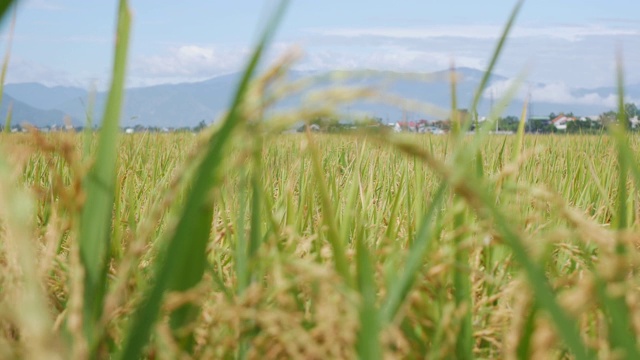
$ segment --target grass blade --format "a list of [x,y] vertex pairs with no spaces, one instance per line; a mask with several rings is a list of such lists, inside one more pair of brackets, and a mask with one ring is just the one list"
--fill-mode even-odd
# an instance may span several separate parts
[[5,300],[8,295],[16,298],[12,305],[3,303],[2,310],[14,312],[16,333],[27,337],[19,341],[26,343],[25,352],[19,357],[28,358],[55,358],[48,353],[51,337],[51,328],[53,323],[44,284],[41,280],[36,259],[36,243],[33,238],[34,232],[36,201],[16,182],[14,169],[4,159],[0,159],[0,218],[2,223],[1,248],[3,257],[14,259],[18,273],[8,275],[15,278],[15,282],[11,284],[4,279],[0,284],[0,292]]
[[524,132],[526,124],[528,113],[528,99],[526,99],[523,105],[523,108],[520,120],[518,126],[516,137],[516,145],[512,156],[512,160],[514,163],[517,162],[519,156],[522,154],[524,142]]
[[0,18],[3,18],[13,4],[17,2],[16,0],[8,0],[0,2]]
[[[456,266],[453,274],[454,300],[457,308],[466,307],[461,320],[460,329],[457,337],[456,346],[456,356],[459,358],[469,359],[473,357],[473,350],[472,346],[473,336],[473,331],[471,325],[471,302],[469,278],[460,268],[461,264],[465,262],[468,256],[467,252],[462,249],[461,243],[464,236],[460,233],[454,238],[455,250],[455,258]],[[457,95],[456,84],[457,80],[454,74],[455,69],[452,65],[451,74],[451,107],[452,135],[454,141],[461,143],[464,135],[468,128],[468,118],[463,118],[461,113],[457,108]],[[464,201],[455,194],[453,194],[453,207],[458,211],[454,216],[454,231],[462,226],[465,221],[465,211],[462,207]],[[476,163],[475,163],[477,175],[482,173],[482,164],[477,162],[482,160],[480,149],[476,150]],[[472,118],[476,111],[475,106],[469,109]],[[465,163],[467,159],[459,159]],[[482,92],[479,88],[478,92]],[[479,134],[478,130],[475,134]]]
[[536,302],[549,313],[560,335],[576,358],[585,359],[593,358],[592,354],[586,348],[581,338],[575,321],[561,308],[556,299],[553,290],[549,284],[543,269],[532,261],[517,232],[513,228],[509,221],[495,204],[495,199],[479,189],[472,190],[478,197],[479,203],[468,197],[472,204],[476,204],[476,209],[480,214],[492,218],[497,230],[501,235],[505,243],[512,249],[514,257],[523,268],[536,297]]
[[360,305],[360,327],[356,345],[359,358],[370,360],[381,359],[382,357],[379,335],[380,329],[380,313],[376,305],[376,288],[374,276],[375,272],[367,246],[364,242],[364,237],[361,233],[356,240],[356,261],[358,284],[358,288],[362,302]]
[[4,133],[10,133],[11,131],[12,118],[13,108],[13,102],[10,102],[8,107],[7,114],[5,121],[5,124],[3,130]]
[[451,134],[454,140],[458,141],[462,131],[461,122],[465,120],[460,118],[460,112],[458,111],[457,96],[457,84],[458,80],[455,71],[455,65],[452,64],[450,71],[450,81],[451,103]]
[[309,130],[307,130],[307,137],[309,149],[312,161],[312,167],[313,173],[317,180],[317,184],[322,206],[323,216],[322,216],[324,224],[327,228],[327,238],[331,246],[334,258],[335,268],[336,272],[342,277],[347,284],[354,285],[349,273],[349,269],[346,256],[345,245],[342,241],[335,218],[335,213],[332,202],[329,195],[328,182],[324,174],[320,158],[319,151],[315,145],[313,139]]
[[121,0],[119,4],[116,44],[113,67],[113,76],[102,124],[102,128],[94,163],[83,184],[86,195],[86,206],[82,209],[79,233],[79,244],[81,261],[85,270],[84,297],[84,331],[90,345],[95,345],[95,334],[96,324],[101,315],[105,291],[113,208],[116,179],[117,148],[120,116],[123,99],[128,48],[131,20],[131,14],[126,0]]
[[409,294],[417,276],[424,263],[424,257],[431,241],[435,236],[432,225],[433,220],[440,208],[445,194],[446,186],[443,182],[439,187],[436,192],[426,213],[423,218],[417,235],[408,251],[408,256],[405,267],[397,281],[392,282],[391,287],[383,304],[381,311],[382,322],[387,323],[392,322]]
[[[16,15],[16,7],[14,7],[14,10],[11,23],[9,32],[8,43],[0,74],[0,102],[1,104],[4,92],[4,87],[6,75],[10,59],[13,40],[15,31]],[[10,103],[5,122],[3,130],[4,133],[9,133],[11,130],[11,126],[12,106]],[[7,1],[0,5],[0,18],[2,18],[9,8],[13,1]]]
[[630,316],[625,299],[625,294],[613,296],[608,292],[607,285],[602,279],[596,279],[596,287],[597,293],[600,298],[602,304],[608,321],[609,333],[609,340],[612,348],[622,348],[624,351],[624,358],[635,359],[640,358],[640,352],[638,350],[632,325],[630,321]]
[[[628,167],[626,159],[623,155],[623,147],[622,143],[627,143],[627,138],[626,133],[628,120],[626,114],[624,104],[624,81],[621,60],[618,60],[617,73],[618,101],[618,122],[617,127],[620,129],[619,132],[622,136],[618,136],[618,161],[619,165],[618,188],[618,202],[616,227],[619,231],[627,228],[627,185]],[[624,253],[624,248],[623,250],[622,245],[619,241],[617,247],[618,253]]]
[[[596,276],[596,288],[608,319],[609,331],[609,340],[613,348],[621,347],[624,351],[626,358],[640,358],[633,327],[630,321],[631,317],[626,303],[625,294],[609,294],[607,283],[600,277]],[[635,163],[632,153],[628,152],[627,125],[627,118],[624,105],[624,80],[621,60],[619,55],[617,70],[618,100],[618,124],[612,129],[617,146],[619,171],[618,175],[617,212],[615,222],[616,228],[620,231],[626,230],[628,226],[627,202],[628,198],[627,183],[630,163]],[[618,237],[615,250],[616,255],[620,257],[620,261],[624,261],[627,250],[623,240]],[[612,280],[614,284],[624,282],[626,271],[617,271]],[[621,266],[620,270],[625,269]]]
[[89,92],[88,97],[87,106],[86,104],[85,127],[83,133],[83,158],[89,158],[91,151],[91,147],[93,136],[93,117],[95,105],[96,93],[95,87]]
[[511,248],[515,260],[522,266],[536,297],[536,301],[539,306],[548,312],[555,325],[558,332],[571,352],[579,359],[592,359],[592,355],[585,346],[580,336],[576,322],[561,308],[556,299],[554,292],[547,279],[544,270],[532,260],[519,235],[509,220],[502,212],[496,203],[495,196],[487,186],[483,186],[481,179],[473,179],[473,173],[464,168],[458,170],[465,172],[465,176],[451,171],[440,161],[422,150],[407,144],[396,143],[397,147],[410,155],[419,156],[449,184],[456,193],[466,200],[470,207],[482,218],[491,220],[506,245]]
[[494,51],[487,68],[476,91],[471,104],[469,107],[469,114],[474,114],[479,104],[480,100],[493,72],[510,32],[520,11],[520,10],[524,3],[524,0],[519,0],[516,4],[512,11]]
[[[266,47],[270,41],[288,2],[283,0],[267,26],[244,72],[228,114],[215,134],[211,136],[203,159],[199,165],[191,188],[174,234],[170,238],[162,261],[158,262],[155,281],[135,313],[120,356],[121,359],[134,359],[139,357],[143,348],[147,342],[158,314],[164,293],[169,290],[176,291],[185,290],[197,284],[202,277],[206,263],[206,246],[209,238],[213,209],[209,194],[211,189],[216,185],[215,175],[223,159],[222,152],[236,129],[242,121],[241,107],[251,79]],[[172,315],[171,325],[174,330],[182,326],[197,313],[197,307],[190,305],[186,305]],[[183,339],[183,345],[189,346],[190,339]]]
[[535,324],[536,314],[538,313],[536,304],[534,303],[531,307],[526,319],[521,330],[522,334],[520,338],[516,350],[518,360],[519,359],[527,359],[531,357],[531,351],[532,339],[535,328]]
[[455,266],[453,274],[454,298],[455,304],[457,309],[464,310],[456,343],[456,357],[462,359],[473,359],[473,330],[472,325],[471,312],[473,305],[471,293],[471,274],[466,269],[469,259],[469,251],[464,248],[464,234],[459,230],[467,226],[468,221],[467,210],[461,198],[454,196],[454,208],[456,212],[453,221],[454,226],[452,231],[458,231],[458,233],[453,240],[455,245]]

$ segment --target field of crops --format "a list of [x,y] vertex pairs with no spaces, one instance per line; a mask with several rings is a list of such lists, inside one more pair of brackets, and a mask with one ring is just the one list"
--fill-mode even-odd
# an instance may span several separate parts
[[[119,125],[123,100],[131,16],[126,0],[121,0],[111,86],[98,133],[8,134],[9,116],[0,142],[0,266],[0,358],[57,359],[258,359],[577,358],[639,358],[640,310],[640,203],[640,137],[625,131],[623,73],[619,66],[619,121],[598,136],[525,135],[523,120],[513,137],[488,134],[516,87],[500,100],[485,125],[468,134],[471,120],[457,112],[455,78],[452,72],[451,133],[441,136],[398,134],[370,130],[348,134],[281,134],[300,122],[334,114],[337,107],[365,97],[433,111],[429,104],[416,104],[376,93],[376,89],[328,89],[297,108],[276,112],[269,106],[303,89],[309,82],[287,83],[285,76],[295,57],[286,56],[260,75],[258,65],[287,2],[283,1],[254,48],[227,113],[202,133],[122,135]],[[517,2],[467,114],[474,114],[522,2]],[[0,14],[6,13],[9,3],[2,3]]]
[[[2,169],[1,193],[3,226],[0,314],[0,357],[83,358],[92,353],[104,358],[139,343],[150,358],[288,358],[315,359],[364,357],[407,358],[557,358],[582,348],[603,359],[634,350],[640,323],[637,240],[637,177],[620,178],[620,150],[611,136],[525,136],[520,153],[517,136],[461,137],[413,135],[390,139],[373,135],[282,135],[258,137],[238,132],[231,147],[219,155],[219,169],[208,179],[213,185],[210,194],[199,194],[202,206],[212,207],[188,216],[212,215],[203,219],[210,229],[194,220],[177,241],[190,193],[197,187],[196,166],[207,134],[143,134],[121,137],[118,149],[113,211],[108,233],[110,244],[105,272],[107,285],[95,319],[86,302],[95,299],[81,279],[90,273],[80,250],[84,209],[93,205],[81,183],[90,164],[83,160],[83,141],[89,149],[95,138],[94,134],[4,135],[2,145],[16,160]],[[639,149],[638,137],[630,137],[629,148]],[[156,305],[158,314],[144,313]],[[135,338],[146,330],[150,338]],[[207,231],[201,244],[199,231]]]

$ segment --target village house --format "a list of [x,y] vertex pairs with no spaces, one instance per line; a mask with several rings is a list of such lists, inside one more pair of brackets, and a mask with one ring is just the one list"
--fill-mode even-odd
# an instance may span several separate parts
[[574,117],[569,117],[562,114],[551,120],[551,122],[555,127],[558,131],[559,130],[565,131],[567,128],[567,123],[571,121],[575,121],[578,120]]

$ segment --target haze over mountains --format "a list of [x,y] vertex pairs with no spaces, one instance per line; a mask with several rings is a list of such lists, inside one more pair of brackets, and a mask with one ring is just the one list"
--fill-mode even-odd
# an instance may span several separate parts
[[[216,77],[202,82],[159,85],[127,89],[121,124],[125,126],[192,127],[203,121],[210,124],[227,108],[239,78],[239,73]],[[62,125],[65,115],[69,116],[74,125],[81,125],[85,123],[89,100],[88,91],[73,87],[47,87],[38,83],[7,84],[0,110],[0,118],[5,119],[9,103],[13,104],[13,124],[27,122],[36,126]],[[430,74],[431,81],[426,81],[416,74],[407,74],[372,71],[345,82],[347,86],[384,87],[385,91],[407,99],[423,101],[446,109],[450,108],[450,87],[448,70]],[[528,86],[532,95],[533,115],[547,115],[552,112],[572,112],[579,115],[596,115],[613,108],[608,100],[615,99],[616,91],[615,87],[591,89],[559,89],[549,84],[534,84]],[[357,102],[342,109],[350,113],[366,113],[389,122],[399,121],[404,116],[403,109],[378,103]],[[467,68],[460,68],[461,79],[458,84],[458,102],[462,108],[468,105],[483,75],[483,71]],[[508,78],[498,75],[492,75],[489,92],[496,94],[494,104],[498,103],[501,91],[509,84]],[[94,118],[99,123],[106,100],[106,93],[98,92],[95,99]],[[519,115],[522,108],[524,95],[507,106],[505,115]],[[632,99],[640,99],[640,84],[626,87],[627,95]],[[486,96],[478,109],[481,116],[487,114],[493,102]],[[300,101],[301,95],[281,102],[280,107],[294,106]],[[410,113],[408,117],[435,119],[433,114]],[[290,75],[292,81],[311,74],[293,71]]]

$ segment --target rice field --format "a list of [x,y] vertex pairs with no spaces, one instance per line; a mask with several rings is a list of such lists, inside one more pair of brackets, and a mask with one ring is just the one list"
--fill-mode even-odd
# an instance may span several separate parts
[[[524,136],[521,153],[516,157],[517,136],[489,136],[466,163],[456,156],[475,145],[472,138],[413,135],[390,141],[367,135],[276,135],[254,140],[240,133],[213,179],[217,185],[203,199],[212,204],[203,251],[172,266],[167,277],[177,284],[166,288],[154,320],[145,320],[150,335],[141,351],[148,358],[425,358],[559,358],[571,356],[568,345],[523,263],[513,249],[517,240],[531,266],[542,274],[552,300],[587,350],[599,358],[610,358],[627,351],[619,342],[627,334],[634,345],[639,328],[637,258],[638,197],[633,179],[625,179],[626,196],[620,200],[619,156],[613,138],[605,136]],[[190,234],[179,240],[180,250],[170,249],[194,180],[194,167],[203,143],[191,134],[143,134],[122,136],[118,149],[105,290],[100,316],[92,326],[93,344],[84,331],[87,319],[79,236],[87,195],[81,185],[89,164],[82,160],[83,141],[95,142],[95,137],[82,134],[4,135],[3,146],[19,156],[5,171],[2,184],[3,219],[0,357],[102,357],[118,354],[129,339],[138,314],[161,275],[159,269],[194,249]],[[189,289],[178,288],[199,265],[202,276]],[[176,314],[186,309],[186,322],[173,326]],[[637,152],[640,138],[630,137],[628,146]],[[625,327],[614,328],[613,320],[625,322]],[[617,310],[625,317],[613,318]]]
[[[390,101],[371,89],[328,89],[313,101],[285,111],[269,110],[279,99],[299,92],[307,83],[290,84],[283,80],[295,57],[287,56],[260,75],[256,69],[272,36],[286,2],[278,9],[255,47],[229,109],[216,124],[200,134],[120,134],[119,121],[124,92],[130,21],[127,1],[120,1],[112,84],[99,133],[0,134],[0,146],[5,154],[0,161],[0,358],[69,359],[418,359],[473,358],[548,359],[640,358],[639,225],[640,137],[625,131],[623,71],[618,70],[620,122],[600,135],[526,135],[523,121],[514,137],[488,134],[509,96],[501,100],[487,123],[471,135],[466,132],[470,119],[460,118],[452,75],[452,132],[445,136],[396,134],[366,131],[349,134],[281,134],[297,122],[333,114],[339,105],[374,96]],[[521,3],[517,3],[468,113],[474,114]]]

